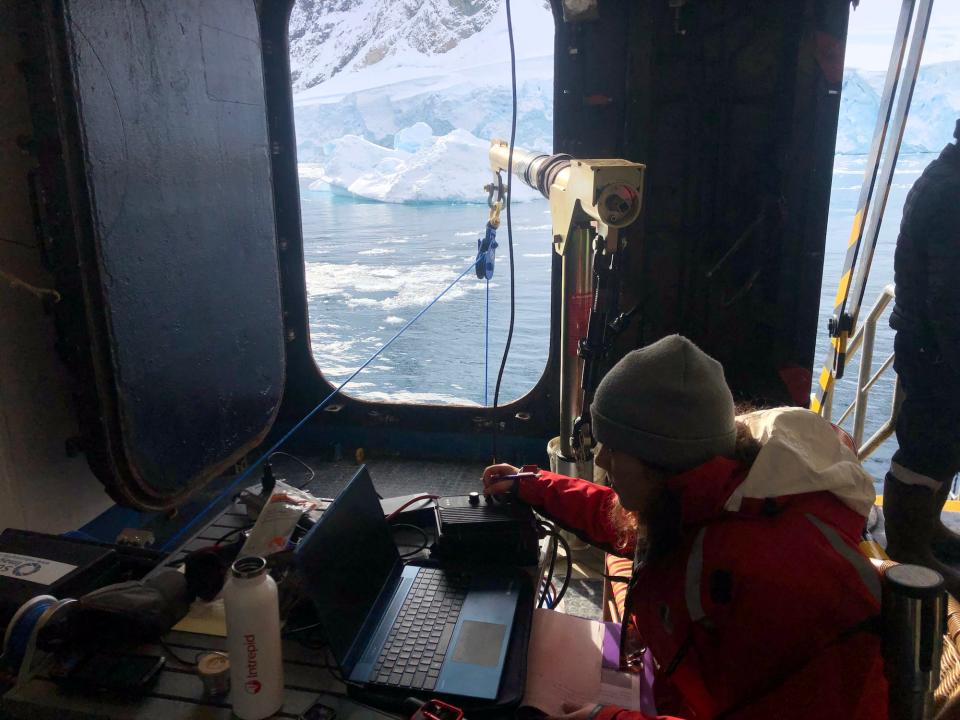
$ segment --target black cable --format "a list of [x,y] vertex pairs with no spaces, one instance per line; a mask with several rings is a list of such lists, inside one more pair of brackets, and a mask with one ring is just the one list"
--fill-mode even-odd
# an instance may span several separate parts
[[508,333],[495,388],[493,403],[493,420],[492,451],[493,461],[497,462],[497,439],[498,425],[496,414],[502,380],[513,336],[515,317],[515,282],[514,249],[512,234],[512,217],[511,213],[512,197],[513,156],[516,137],[517,113],[517,94],[516,61],[510,0],[505,0],[510,53],[512,96],[512,108],[510,142],[508,155],[506,207],[510,276],[510,309]]
[[277,455],[281,455],[292,459],[304,467],[311,475],[301,484],[296,488],[302,490],[314,480],[316,473],[312,467],[301,459],[290,453],[283,451],[275,451],[269,456],[268,460]]
[[390,525],[391,531],[397,528],[403,528],[412,529],[420,533],[423,537],[423,542],[421,546],[410,552],[400,554],[401,558],[411,557],[427,549],[430,543],[430,539],[425,530],[416,525],[404,523],[396,523]]
[[285,639],[292,639],[302,646],[310,650],[317,651],[321,651],[327,649],[328,645],[327,639],[322,627],[322,623],[318,621],[289,629],[284,629],[281,636]]
[[567,563],[567,572],[560,589],[554,600],[554,608],[556,608],[560,601],[564,596],[569,584],[572,574],[573,565],[572,558],[572,553],[569,544],[563,536],[558,532],[556,536],[563,548],[566,556]]
[[[555,570],[555,566],[559,550],[559,535],[555,533],[552,543],[552,555],[547,575],[545,579],[545,596],[546,594],[546,590],[552,587],[553,585]],[[551,600],[551,608],[555,608],[557,602],[555,597]],[[554,597],[556,595],[556,591],[554,587]]]
[[215,544],[220,545],[225,540],[235,534],[244,532],[252,528],[252,524],[247,526],[245,526],[232,529],[216,540]]
[[[550,552],[551,554],[548,569],[543,580],[544,587],[540,598],[537,607],[542,608],[552,581],[554,572],[557,555],[559,548],[559,543],[558,536],[554,530],[548,530],[548,536],[552,536]],[[554,599],[553,607],[556,607],[556,602]]]
[[325,668],[334,680],[345,685],[353,685],[357,687],[363,687],[345,678],[338,664],[330,664],[328,663]]
[[0,242],[8,243],[10,244],[19,246],[33,250],[38,249],[39,245],[31,244],[5,237],[0,237]]
[[322,626],[322,622],[315,622],[310,624],[289,630],[285,629],[282,634],[283,637],[289,637],[309,630],[313,630],[318,628]]
[[[559,550],[560,535],[557,526],[551,522],[545,520],[541,520],[540,527],[546,534],[546,536],[552,538],[548,552],[550,552],[550,561],[548,569],[543,578],[545,586],[543,593],[538,604],[541,608],[546,597],[546,593],[553,581],[556,561]],[[556,598],[552,603],[552,607],[556,608]]]

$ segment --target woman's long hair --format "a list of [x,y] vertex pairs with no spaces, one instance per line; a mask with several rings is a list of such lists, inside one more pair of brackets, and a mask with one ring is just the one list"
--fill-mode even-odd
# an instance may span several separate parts
[[[682,535],[680,499],[668,491],[663,491],[646,524],[642,522],[636,513],[625,509],[617,496],[610,509],[610,518],[617,531],[617,548],[625,550],[635,543],[642,545],[646,559],[650,561],[663,557],[679,545]],[[737,421],[735,446],[732,456],[747,468],[751,468],[762,447],[760,441],[753,437],[745,423]],[[648,466],[647,471],[654,476],[653,480],[665,482],[673,474],[664,469]],[[738,406],[738,414],[743,412]]]

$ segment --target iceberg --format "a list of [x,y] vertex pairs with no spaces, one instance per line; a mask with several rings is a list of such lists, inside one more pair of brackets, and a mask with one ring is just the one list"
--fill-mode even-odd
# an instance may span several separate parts
[[400,130],[394,137],[394,149],[414,153],[422,149],[432,143],[434,138],[432,128],[426,123],[421,121],[407,128]]
[[320,150],[320,162],[305,165],[313,169],[319,169],[319,173],[311,176],[319,178],[310,185],[310,189],[321,189],[327,185],[336,188],[347,189],[363,175],[379,168],[381,172],[386,172],[411,154],[380,146],[356,135],[346,135],[337,139],[324,143]]
[[[429,126],[421,122],[398,132],[394,148],[381,146],[355,135],[348,135],[323,144],[318,163],[301,166],[311,170],[312,181],[310,188],[316,190],[331,189],[335,192],[363,199],[392,203],[418,203],[439,202],[462,203],[485,203],[488,197],[482,188],[492,180],[488,157],[489,142],[478,138],[466,130],[457,129],[438,137],[434,136]],[[528,201],[541,196],[537,192],[515,180],[512,187],[514,202]]]

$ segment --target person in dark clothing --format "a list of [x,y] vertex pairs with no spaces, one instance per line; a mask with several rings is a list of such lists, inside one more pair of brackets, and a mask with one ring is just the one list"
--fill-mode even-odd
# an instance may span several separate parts
[[[899,445],[884,483],[884,508],[888,554],[895,560],[926,565],[942,573],[952,594],[960,593],[960,574],[940,561],[960,559],[960,536],[946,528],[939,519],[956,473],[960,472],[960,146],[950,143],[925,170],[907,195],[895,256],[896,301],[889,324],[895,331],[895,365],[905,397],[897,419],[896,434]],[[960,119],[953,136],[960,140]]]

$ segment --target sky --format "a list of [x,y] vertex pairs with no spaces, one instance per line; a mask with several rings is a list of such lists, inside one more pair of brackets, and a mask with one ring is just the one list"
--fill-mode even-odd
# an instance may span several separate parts
[[[846,54],[846,67],[870,70],[885,70],[888,65],[893,36],[901,5],[900,0],[861,0],[859,6],[851,11]],[[960,3],[955,0],[935,0],[921,63],[928,64],[960,59]]]

